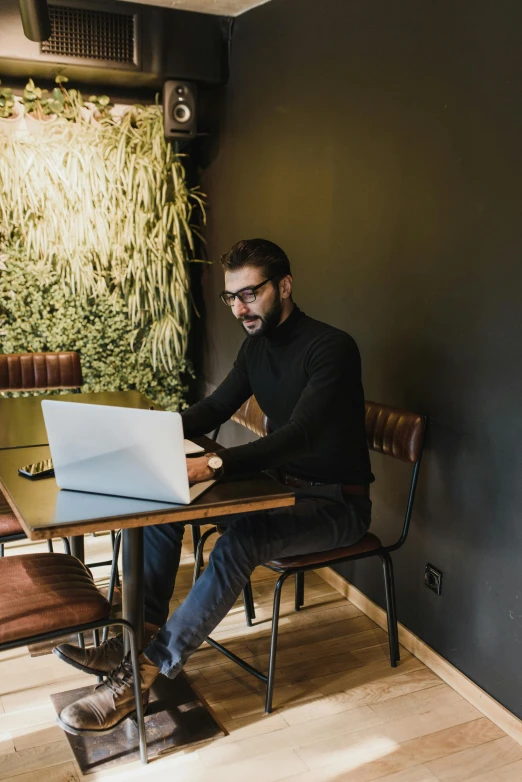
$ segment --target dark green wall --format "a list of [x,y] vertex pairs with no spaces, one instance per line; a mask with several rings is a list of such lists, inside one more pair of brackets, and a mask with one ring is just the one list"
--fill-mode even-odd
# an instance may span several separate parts
[[[293,262],[296,301],[307,313],[351,332],[361,348],[366,397],[430,414],[432,425],[410,537],[395,559],[400,621],[512,711],[522,716],[520,661],[522,657],[522,432],[521,311],[522,5],[508,0],[364,0],[275,0],[238,18],[235,28],[219,149],[203,178],[209,198],[208,253],[214,260],[237,239],[261,235],[282,244]],[[242,339],[241,330],[215,296],[223,284],[217,267],[204,273],[207,308],[206,380],[210,389],[223,378]],[[375,531],[390,542],[399,528],[407,471],[373,458],[377,482],[374,488]],[[378,563],[366,562],[340,571],[377,602],[384,603]],[[439,598],[422,585],[427,561],[444,571],[443,594]],[[232,443],[237,435],[230,424],[225,436]]]

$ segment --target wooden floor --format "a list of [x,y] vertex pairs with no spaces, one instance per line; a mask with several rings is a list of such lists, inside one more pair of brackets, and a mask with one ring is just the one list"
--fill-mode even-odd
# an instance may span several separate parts
[[[205,644],[190,660],[186,670],[194,686],[206,700],[229,735],[198,748],[172,754],[143,767],[133,762],[85,779],[193,782],[273,782],[284,779],[299,782],[426,782],[430,781],[519,782],[522,778],[522,748],[405,650],[398,668],[389,668],[386,634],[312,572],[306,579],[305,610],[293,612],[292,583],[287,583],[283,595],[274,714],[264,716],[261,684]],[[57,726],[49,694],[93,682],[92,677],[78,673],[52,655],[30,658],[26,648],[0,654],[0,780],[13,779],[19,782],[78,782],[82,779],[61,729]],[[275,575],[261,568],[254,574],[253,585],[257,619],[254,627],[246,628],[242,606],[239,602],[214,634],[255,664],[266,667],[270,612]],[[173,607],[180,603],[191,584],[192,563],[188,534]],[[86,538],[87,559],[105,559],[110,547],[108,536]],[[8,555],[46,549],[26,542],[8,550]],[[107,568],[94,573],[100,584],[108,582]]]

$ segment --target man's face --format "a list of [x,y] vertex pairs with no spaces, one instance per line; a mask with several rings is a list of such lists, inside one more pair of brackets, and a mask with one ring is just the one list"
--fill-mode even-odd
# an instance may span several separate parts
[[[278,286],[274,286],[270,281],[255,291],[256,297],[255,301],[248,303],[243,303],[236,297],[231,308],[235,317],[239,320],[248,336],[259,337],[276,328],[279,324],[282,314],[281,298]],[[246,288],[252,288],[267,279],[260,270],[249,266],[233,272],[227,271],[225,275],[225,290],[232,293],[239,293]]]

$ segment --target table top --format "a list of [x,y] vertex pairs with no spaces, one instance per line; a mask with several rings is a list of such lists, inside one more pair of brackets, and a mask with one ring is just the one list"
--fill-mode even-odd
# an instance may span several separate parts
[[110,392],[44,395],[0,399],[0,449],[19,448],[31,446],[46,445],[48,441],[41,408],[41,400],[51,398],[58,401],[70,401],[82,403],[146,409],[153,404],[138,391],[115,391]]
[[[181,505],[59,489],[54,478],[31,480],[18,475],[18,467],[48,458],[50,454],[48,445],[28,448],[8,449],[0,451],[0,487],[28,537],[33,540],[81,534],[105,530],[138,527],[177,521],[193,521],[240,513],[294,505],[294,496],[291,490],[262,473],[247,477],[219,481],[189,505]],[[194,438],[200,444],[215,448],[215,443],[205,438]]]

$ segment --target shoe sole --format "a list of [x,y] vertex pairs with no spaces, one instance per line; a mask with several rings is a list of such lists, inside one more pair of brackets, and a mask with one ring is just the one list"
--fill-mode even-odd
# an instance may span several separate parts
[[58,647],[54,647],[52,651],[59,659],[70,665],[76,669],[88,674],[99,676],[106,676],[112,671],[104,671],[92,668],[85,666],[69,657],[62,652]]
[[133,711],[124,716],[116,723],[109,728],[91,729],[79,729],[72,727],[63,721],[59,715],[57,718],[57,723],[64,731],[76,736],[96,736],[109,734],[119,727],[126,719],[132,718],[137,719],[136,712]]

